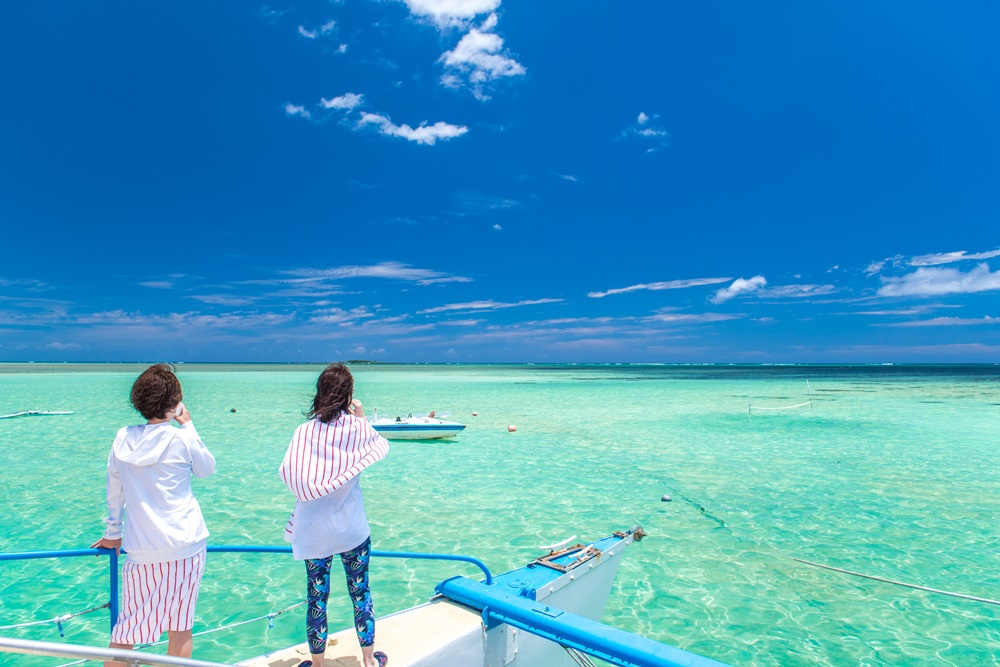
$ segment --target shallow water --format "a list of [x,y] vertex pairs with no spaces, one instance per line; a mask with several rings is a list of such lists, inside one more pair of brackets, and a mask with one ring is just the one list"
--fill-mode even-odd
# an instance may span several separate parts
[[[651,536],[626,552],[604,622],[735,665],[999,665],[1000,625],[997,606],[904,588],[803,565],[795,557],[867,574],[992,599],[999,598],[996,518],[1000,512],[1000,366],[915,367],[354,366],[358,398],[385,415],[447,410],[469,427],[453,442],[394,442],[389,457],[365,473],[362,484],[376,549],[462,553],[480,557],[496,573],[519,566],[538,555],[536,547],[575,534],[592,539],[641,522]],[[0,494],[9,510],[0,515],[0,551],[85,548],[102,533],[105,460],[116,428],[137,421],[126,400],[136,366],[0,366],[0,414],[26,409],[77,410],[74,416],[0,420]],[[279,544],[292,499],[275,473],[291,433],[302,418],[319,366],[180,366],[186,404],[219,463],[215,477],[194,482],[215,544]],[[303,597],[302,567],[286,556],[216,554],[209,558],[195,632],[285,608]],[[0,563],[0,625],[43,619],[101,604],[106,598],[106,561],[91,558]],[[476,569],[462,565],[376,560],[371,578],[377,611],[382,615],[427,600],[437,582],[455,574],[475,575]],[[301,607],[277,619],[272,630],[263,621],[196,638],[196,658],[238,660],[302,640]],[[66,641],[101,645],[107,641],[107,611],[75,618],[65,625]],[[54,624],[0,634],[59,642]],[[349,602],[331,601],[331,627],[350,626]],[[747,414],[748,395],[759,408],[813,402],[812,408]],[[2,665],[49,665],[65,661],[4,655]]]

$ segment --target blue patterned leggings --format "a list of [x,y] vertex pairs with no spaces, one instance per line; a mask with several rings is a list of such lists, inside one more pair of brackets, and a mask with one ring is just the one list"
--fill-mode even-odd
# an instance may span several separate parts
[[[370,536],[359,546],[340,554],[346,576],[348,591],[353,603],[355,627],[360,645],[364,647],[373,646],[375,631],[373,605],[369,585],[368,573],[371,545]],[[328,634],[327,617],[327,604],[330,592],[330,574],[333,556],[321,559],[309,559],[305,561],[307,573],[307,600],[306,631],[311,654],[320,654],[324,652]]]

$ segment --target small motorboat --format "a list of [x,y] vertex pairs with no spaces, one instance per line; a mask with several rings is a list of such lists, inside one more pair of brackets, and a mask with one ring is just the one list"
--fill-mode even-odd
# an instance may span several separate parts
[[12,414],[0,415],[0,419],[6,419],[27,416],[47,416],[70,415],[75,414],[75,411],[56,411],[34,410],[24,410]]
[[376,410],[370,423],[375,430],[386,439],[405,440],[417,440],[438,439],[454,437],[467,427],[463,424],[438,418],[432,414],[419,416],[412,415],[391,417],[379,417]]

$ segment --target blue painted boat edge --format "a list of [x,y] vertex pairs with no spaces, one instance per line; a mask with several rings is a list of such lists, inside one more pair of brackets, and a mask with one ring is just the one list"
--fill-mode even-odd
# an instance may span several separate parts
[[[463,577],[454,577],[439,584],[435,590],[439,595],[477,610],[483,615],[483,622],[489,627],[504,623],[614,664],[641,667],[729,667],[723,663],[636,635],[538,601],[538,592],[544,589],[561,588],[609,559],[618,557],[631,543],[645,537],[645,531],[638,525],[627,531],[622,531],[592,542],[568,547],[562,555],[552,558],[550,562],[568,568],[564,571],[544,565],[538,560],[527,565],[496,576],[492,586]],[[583,560],[589,550],[600,552]]]
[[435,589],[438,594],[455,602],[480,611],[487,627],[504,623],[616,665],[630,665],[636,667],[730,667],[723,663],[636,635],[572,613],[507,592],[495,586],[490,586],[462,577],[454,577],[439,584]]

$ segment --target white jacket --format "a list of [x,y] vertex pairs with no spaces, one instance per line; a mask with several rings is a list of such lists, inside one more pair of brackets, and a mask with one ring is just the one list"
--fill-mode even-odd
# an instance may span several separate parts
[[[111,539],[123,538],[123,547],[132,561],[143,563],[165,562],[187,558],[203,549],[209,535],[200,507],[191,490],[191,475],[207,477],[214,472],[215,460],[199,436],[192,422],[176,427],[168,423],[123,427],[117,434],[107,463],[107,512],[105,537]],[[126,506],[128,517],[127,526],[124,521]]]

